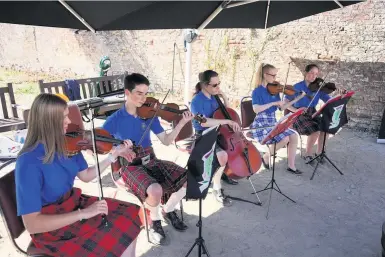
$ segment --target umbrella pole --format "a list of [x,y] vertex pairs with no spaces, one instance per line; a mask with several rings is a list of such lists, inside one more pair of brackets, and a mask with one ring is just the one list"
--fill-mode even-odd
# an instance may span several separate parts
[[[185,67],[185,76],[184,95],[184,104],[187,106],[189,106],[190,97],[191,91],[190,93],[190,88],[191,70],[192,50],[192,42],[190,43],[185,40],[185,52],[186,56]],[[189,30],[186,30],[187,34]]]

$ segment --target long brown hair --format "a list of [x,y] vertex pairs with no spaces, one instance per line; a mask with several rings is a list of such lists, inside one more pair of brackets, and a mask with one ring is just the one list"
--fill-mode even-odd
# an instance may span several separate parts
[[263,76],[266,71],[271,69],[275,69],[274,65],[263,63],[262,62],[258,69],[256,73],[255,86],[256,87],[260,86],[263,82]]
[[206,71],[199,73],[198,79],[199,77],[199,82],[197,83],[195,87],[195,91],[194,95],[198,94],[202,89],[202,85],[206,85],[209,84],[212,77],[218,77],[218,73],[212,70],[206,70]]
[[44,144],[45,155],[42,163],[52,163],[56,153],[60,156],[66,156],[65,151],[65,140],[63,134],[64,111],[67,107],[67,104],[64,100],[57,96],[52,94],[43,93],[36,97],[29,112],[28,125],[28,130],[25,143],[19,154],[20,155],[35,148],[40,143]]

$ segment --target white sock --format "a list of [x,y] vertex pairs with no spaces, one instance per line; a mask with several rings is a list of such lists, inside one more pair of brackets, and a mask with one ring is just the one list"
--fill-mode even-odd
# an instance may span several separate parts
[[156,205],[158,206],[153,206],[149,205],[146,201],[145,203],[145,207],[150,211],[150,216],[152,221],[154,221],[161,220],[160,211],[160,204]]
[[224,171],[225,167],[220,167],[216,172],[213,177],[213,189],[217,191],[218,191],[222,188],[221,185],[221,178]]
[[182,188],[172,194],[171,195],[166,204],[164,205],[163,210],[167,213],[171,212],[175,210],[175,206],[185,197],[186,193],[186,189],[187,188],[183,187]]

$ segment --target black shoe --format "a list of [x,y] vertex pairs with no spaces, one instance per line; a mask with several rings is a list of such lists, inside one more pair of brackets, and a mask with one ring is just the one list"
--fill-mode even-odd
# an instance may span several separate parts
[[157,245],[165,245],[169,244],[168,239],[165,234],[161,224],[161,220],[160,220],[153,221],[153,222],[149,232],[151,242]]
[[215,198],[218,202],[222,203],[223,205],[224,206],[228,207],[232,205],[232,203],[231,199],[228,198],[224,195],[223,190],[223,189],[219,190],[213,190],[213,194]]
[[307,155],[308,156],[304,156],[303,159],[304,159],[306,164],[312,164],[314,160],[315,156]]
[[173,226],[176,230],[184,232],[188,227],[178,216],[176,212],[177,211],[171,211],[173,212],[165,213],[163,214],[165,219],[173,225]]
[[301,175],[303,173],[297,169],[295,170],[294,170],[288,167],[287,170],[288,171],[292,173],[297,175]]
[[231,185],[237,185],[238,183],[238,181],[232,179],[227,176],[228,175],[223,174],[222,175],[221,179],[227,183]]

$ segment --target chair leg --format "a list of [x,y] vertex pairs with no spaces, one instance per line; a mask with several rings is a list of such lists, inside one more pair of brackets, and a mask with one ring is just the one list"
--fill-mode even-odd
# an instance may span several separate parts
[[289,161],[288,163],[289,150],[289,146],[290,142],[288,142],[286,146],[287,154],[287,159],[286,157],[287,164],[288,166]]
[[183,204],[181,199],[180,204],[180,211],[182,222],[184,222],[183,209]]
[[145,221],[145,225],[147,236],[148,242],[151,243],[149,235],[149,230],[148,219],[146,210],[144,204],[142,206]]
[[300,156],[303,157],[302,144],[302,139],[301,135],[299,135],[300,143]]
[[270,150],[269,145],[266,145],[269,155],[269,160],[268,164],[269,166],[269,170],[273,169],[272,168],[272,164],[271,157],[272,159],[272,154]]

